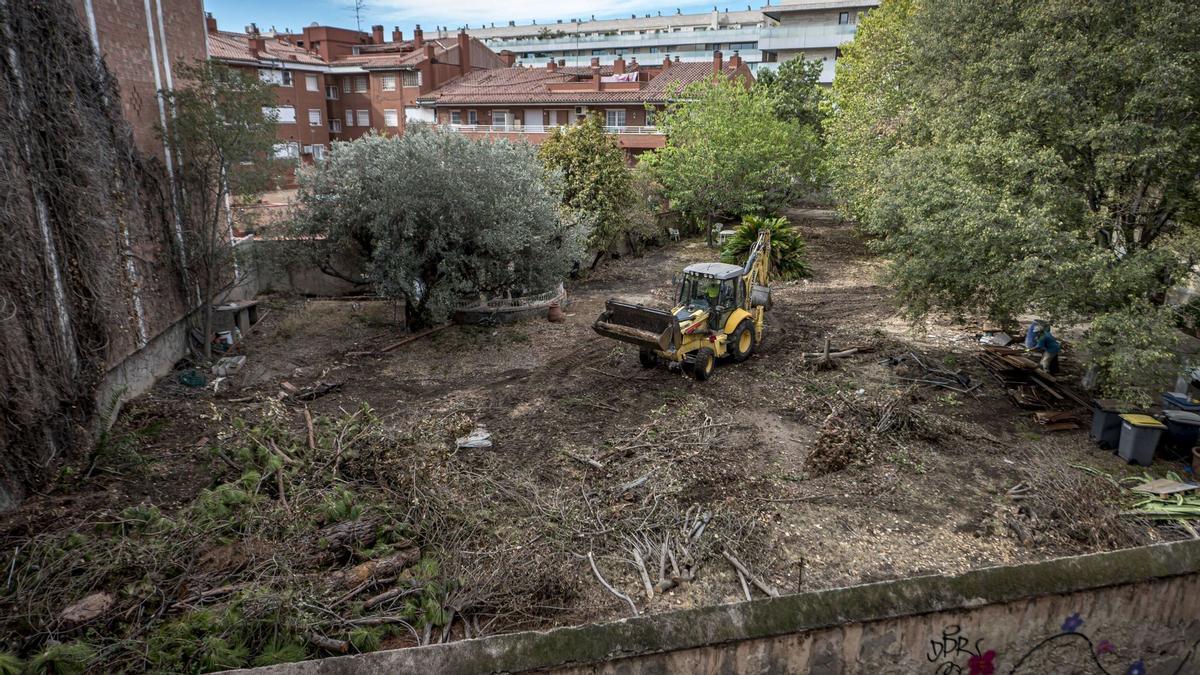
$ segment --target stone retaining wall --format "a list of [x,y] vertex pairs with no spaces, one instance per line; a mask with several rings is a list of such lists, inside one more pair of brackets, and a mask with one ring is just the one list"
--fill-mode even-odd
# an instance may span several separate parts
[[928,673],[932,675],[1011,673],[1200,673],[1200,540],[1020,565],[982,569],[955,576],[926,576],[547,631],[525,633],[264,668],[254,672],[299,675],[402,673],[480,673],[517,672],[657,674],[662,673]]

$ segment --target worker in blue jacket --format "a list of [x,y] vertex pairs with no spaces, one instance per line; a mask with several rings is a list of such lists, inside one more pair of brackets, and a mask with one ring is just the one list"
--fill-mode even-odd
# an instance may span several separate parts
[[1050,323],[1039,321],[1033,350],[1042,352],[1040,366],[1042,370],[1052,375],[1059,373],[1059,357],[1061,350],[1061,346],[1058,340],[1052,335]]

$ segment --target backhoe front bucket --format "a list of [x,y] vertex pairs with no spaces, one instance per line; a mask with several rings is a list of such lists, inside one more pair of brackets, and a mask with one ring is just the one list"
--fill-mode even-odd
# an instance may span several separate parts
[[606,303],[606,309],[592,326],[599,335],[636,345],[641,348],[660,351],[670,351],[675,341],[674,335],[678,330],[678,324],[671,312],[609,299]]

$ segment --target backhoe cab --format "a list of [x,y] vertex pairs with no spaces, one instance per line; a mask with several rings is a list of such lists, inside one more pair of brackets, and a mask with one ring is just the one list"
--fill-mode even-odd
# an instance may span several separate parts
[[745,361],[755,349],[762,336],[764,313],[770,302],[768,273],[769,231],[762,231],[743,267],[722,263],[697,263],[685,268],[676,288],[676,306],[669,311],[609,299],[605,310],[594,324],[594,330],[604,336],[637,345],[641,364],[649,369],[662,361],[679,364],[697,380],[706,380],[714,371],[717,359],[727,358],[735,362]]

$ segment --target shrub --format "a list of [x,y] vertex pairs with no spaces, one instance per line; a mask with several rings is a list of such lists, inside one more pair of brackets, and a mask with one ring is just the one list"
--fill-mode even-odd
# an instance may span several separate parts
[[771,231],[770,252],[770,273],[772,278],[787,280],[810,276],[810,270],[806,262],[805,243],[800,233],[791,226],[785,217],[775,217],[745,216],[733,236],[724,246],[721,253],[721,261],[732,264],[743,264],[762,229]]

